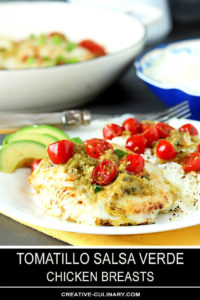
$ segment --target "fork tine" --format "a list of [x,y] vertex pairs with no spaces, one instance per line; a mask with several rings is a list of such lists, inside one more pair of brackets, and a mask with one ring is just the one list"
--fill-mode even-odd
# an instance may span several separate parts
[[185,116],[191,116],[191,113],[189,108],[186,109],[180,112],[173,115],[162,117],[164,118],[159,119],[159,121],[164,122],[166,122],[174,118],[180,119],[181,118],[185,118]]
[[180,104],[176,106],[171,107],[171,108],[166,110],[162,112],[157,115],[157,119],[158,117],[159,119],[164,117],[166,116],[173,115],[189,107],[189,103],[186,101],[185,101]]
[[179,118],[186,114],[186,113],[190,113],[190,107],[187,105],[185,106],[180,109],[170,113],[171,114],[163,115],[163,116],[158,119],[160,120],[165,121],[169,119],[175,118]]
[[186,100],[182,102],[174,106],[173,106],[166,110],[168,112],[174,111],[176,109],[186,104],[188,104],[188,101]]
[[187,114],[183,116],[181,117],[185,119],[186,119],[191,116],[191,112]]
[[150,120],[159,120],[169,115],[173,114],[177,111],[178,112],[183,109],[185,109],[189,105],[187,100],[185,101],[184,101],[180,103],[179,104],[172,107],[163,111],[154,113],[149,115],[148,118]]

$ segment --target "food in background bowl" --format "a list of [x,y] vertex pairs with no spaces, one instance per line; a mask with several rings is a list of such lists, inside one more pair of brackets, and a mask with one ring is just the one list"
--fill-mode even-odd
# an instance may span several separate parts
[[6,37],[0,37],[0,69],[22,69],[43,67],[47,67],[59,65],[75,63],[96,58],[96,57],[106,55],[105,48],[92,40],[83,40],[77,43],[70,40],[61,32],[53,32],[49,33],[37,35],[31,34],[29,37],[19,41],[15,41]]
[[59,110],[64,110],[68,108],[74,108],[92,100],[106,89],[123,74],[132,63],[135,57],[143,47],[145,42],[145,29],[142,23],[135,18],[125,14],[109,10],[96,8],[84,5],[76,5],[69,3],[58,1],[26,1],[22,2],[18,1],[13,2],[7,1],[3,3],[0,1],[0,35],[10,36],[17,40],[27,36],[31,33],[38,33],[54,31],[63,32],[73,41],[80,41],[86,38],[96,41],[105,47],[109,55],[106,55],[79,63],[63,65],[59,67],[29,68],[19,71],[19,69],[11,70],[0,70],[0,110],[12,112],[45,112]]

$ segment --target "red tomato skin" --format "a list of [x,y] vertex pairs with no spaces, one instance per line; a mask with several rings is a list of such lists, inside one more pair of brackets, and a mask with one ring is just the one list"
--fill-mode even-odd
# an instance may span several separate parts
[[141,172],[143,169],[145,164],[144,159],[140,154],[138,154],[132,153],[134,154],[129,154],[125,159],[128,164],[126,168],[127,171],[131,173],[137,174]]
[[106,124],[103,129],[103,135],[104,139],[108,139],[110,140],[114,138],[114,137],[121,136],[122,134],[122,127],[116,124],[112,123],[110,124]]
[[126,148],[136,153],[143,154],[144,154],[145,149],[147,141],[145,137],[141,134],[136,134],[138,135],[134,135],[128,138],[126,142]]
[[160,138],[165,138],[169,136],[171,132],[174,128],[168,124],[166,123],[165,123],[160,122],[156,124],[156,127],[158,130]]
[[156,148],[156,153],[157,157],[159,157],[161,159],[166,160],[170,160],[174,158],[177,154],[176,150],[175,149],[172,144],[168,141],[164,139],[162,140],[160,140]]
[[160,138],[158,130],[155,125],[151,125],[150,127],[149,125],[149,129],[148,127],[145,132],[143,132],[144,137],[146,138],[147,142],[146,146],[148,147],[152,147],[152,143],[155,141],[156,141]]
[[150,123],[141,123],[141,132],[144,132],[152,125],[154,124]]
[[190,154],[182,160],[181,164],[185,172],[187,172],[196,171],[194,172],[200,171],[200,154],[199,152],[195,152]]
[[141,126],[139,122],[140,121],[138,121],[134,118],[129,118],[127,119],[123,122],[122,127],[124,131],[130,131],[132,135],[136,134],[141,132]]
[[86,151],[89,156],[93,158],[97,159],[102,155],[104,154],[106,150],[113,149],[113,146],[108,142],[102,139],[94,138],[93,139],[87,140],[86,143]]
[[179,128],[179,131],[182,132],[190,132],[188,133],[192,136],[198,135],[198,131],[193,125],[188,123],[189,124],[185,124]]
[[33,172],[39,164],[40,163],[42,159],[36,159],[38,160],[34,160],[31,164],[30,169],[31,167],[31,172]]
[[48,154],[51,161],[55,164],[63,164],[65,163],[73,156],[74,152],[73,148],[74,144],[74,143],[68,140],[62,140],[60,141],[59,141],[49,145],[47,149]]
[[92,176],[93,182],[98,184],[101,185],[106,185],[112,182],[115,178],[117,174],[117,169],[115,163],[108,159],[105,159],[93,169]]
[[78,44],[82,47],[87,49],[93,53],[94,55],[99,56],[103,56],[107,54],[104,48],[104,47],[93,41],[88,39],[82,41]]
[[200,143],[197,148],[197,151],[200,152]]

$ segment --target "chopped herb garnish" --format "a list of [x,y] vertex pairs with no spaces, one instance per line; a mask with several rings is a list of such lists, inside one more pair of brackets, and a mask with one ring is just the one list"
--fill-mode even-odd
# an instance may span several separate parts
[[45,34],[41,34],[38,39],[38,44],[40,45],[44,45],[46,42],[46,38]]
[[35,35],[34,34],[30,34],[29,37],[30,41],[31,40],[35,39]]
[[97,193],[103,191],[104,189],[102,186],[95,184],[93,186],[95,193]]
[[57,62],[53,61],[51,62],[50,62],[48,66],[56,66],[57,64]]
[[79,137],[74,137],[76,138],[72,138],[71,140],[76,143],[81,144],[83,144],[82,138],[81,140]]
[[60,36],[56,35],[55,34],[52,38],[54,44],[57,45],[61,44],[63,41],[63,40]]
[[26,59],[26,63],[30,65],[34,63],[36,60],[37,59],[33,56],[31,56]]
[[128,153],[124,151],[119,149],[115,149],[114,152],[119,158],[120,159],[124,158],[123,157],[128,155]]
[[67,44],[66,51],[68,52],[72,51],[76,46],[76,44],[72,42],[70,42]]
[[50,62],[50,58],[46,56],[42,58],[44,59],[44,60],[48,62],[49,60]]
[[69,58],[65,60],[65,63],[68,64],[75,63],[79,62],[78,58],[74,58],[76,57],[72,58]]
[[55,65],[60,64],[64,64],[64,60],[65,61],[62,55],[59,55],[55,58],[54,63],[55,61]]
[[144,178],[149,181],[150,181],[150,176],[147,174],[146,174],[140,178]]

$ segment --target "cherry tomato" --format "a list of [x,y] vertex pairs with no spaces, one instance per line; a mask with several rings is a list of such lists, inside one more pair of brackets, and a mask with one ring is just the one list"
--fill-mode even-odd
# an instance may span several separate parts
[[59,141],[49,145],[47,149],[48,154],[51,161],[55,164],[63,164],[65,163],[73,156],[74,152],[73,148],[74,144],[74,143],[68,140],[62,140],[60,141]]
[[110,124],[106,124],[103,129],[103,135],[105,139],[109,139],[110,140],[117,136],[120,136],[122,133],[122,127],[116,124],[112,123]]
[[87,49],[93,53],[94,55],[99,56],[103,56],[107,54],[104,48],[105,47],[103,47],[97,43],[91,40],[87,39],[88,40],[84,40],[79,43],[79,45]]
[[94,138],[93,139],[87,140],[86,143],[86,151],[89,156],[94,158],[97,159],[102,155],[104,154],[106,150],[111,149],[113,149],[113,146],[108,142],[102,139]]
[[108,184],[113,181],[117,174],[117,170],[116,166],[114,162],[108,159],[105,159],[93,169],[92,176],[93,182],[94,182],[100,185],[104,185]]
[[39,164],[40,163],[42,159],[36,159],[38,160],[34,160],[31,164],[30,169],[31,167],[31,172],[33,172]]
[[129,118],[127,119],[123,122],[122,127],[124,131],[130,131],[132,135],[136,134],[141,132],[141,126],[139,122],[134,118]]
[[154,125],[151,123],[141,123],[141,131],[143,132],[147,130],[151,125]]
[[132,154],[128,154],[130,155],[126,156],[125,161],[126,159],[127,165],[126,170],[131,173],[135,173],[135,174],[139,173],[143,170],[145,163],[143,158],[140,154],[136,154],[134,153]]
[[179,130],[181,132],[190,132],[188,133],[192,136],[198,135],[198,131],[197,130],[193,125],[188,123],[189,124],[186,124],[180,127]]
[[145,137],[141,134],[136,134],[138,135],[134,135],[128,138],[126,142],[126,148],[136,153],[142,153],[142,154],[144,153],[147,141]]
[[200,143],[197,148],[197,151],[200,152]]
[[188,155],[188,156],[183,159],[181,163],[184,170],[184,171],[188,172],[195,171],[200,171],[200,154],[199,152],[195,152]]
[[168,141],[164,139],[162,140],[160,140],[156,148],[156,153],[157,157],[159,157],[161,159],[165,160],[169,160],[173,159],[176,155],[177,153],[175,149],[172,144]]
[[160,138],[158,129],[157,128],[155,125],[153,125],[149,126],[146,130],[146,131],[143,132],[144,137],[147,139],[147,143],[146,145],[147,147],[151,147],[153,142],[158,140]]
[[158,130],[160,138],[165,138],[169,136],[171,131],[174,129],[173,127],[165,123],[160,122],[156,124],[156,127]]

